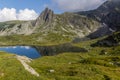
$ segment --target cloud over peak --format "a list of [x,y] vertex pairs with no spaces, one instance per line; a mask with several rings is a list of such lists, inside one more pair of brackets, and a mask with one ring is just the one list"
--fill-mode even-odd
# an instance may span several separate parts
[[99,5],[100,7],[100,3],[101,4],[105,1],[107,0],[52,0],[55,4],[56,6],[62,10],[67,11],[75,11],[79,10],[80,11],[84,11],[97,8]]
[[[43,5],[44,9],[46,7],[50,7],[54,9],[54,10],[58,12],[71,11],[84,11],[94,9],[101,5],[102,3],[106,1],[107,0],[49,0],[53,2],[48,3]],[[37,13],[33,10],[25,8],[27,9],[25,9],[19,10],[19,11],[14,8],[2,8],[4,9],[0,9],[0,22],[12,20],[33,20],[37,18],[38,17],[38,13]]]
[[4,9],[0,9],[0,22],[12,20],[32,20],[37,18],[38,16],[38,14],[33,10],[28,9],[20,10],[17,12],[15,8],[2,8]]

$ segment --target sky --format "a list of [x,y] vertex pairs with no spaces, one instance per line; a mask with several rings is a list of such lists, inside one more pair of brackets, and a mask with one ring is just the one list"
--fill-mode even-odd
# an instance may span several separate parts
[[32,20],[36,19],[43,10],[47,7],[51,9],[57,14],[58,14],[68,11],[66,12],[81,11],[85,11],[97,8],[99,6],[104,2],[107,0],[0,0],[0,22],[12,20]]

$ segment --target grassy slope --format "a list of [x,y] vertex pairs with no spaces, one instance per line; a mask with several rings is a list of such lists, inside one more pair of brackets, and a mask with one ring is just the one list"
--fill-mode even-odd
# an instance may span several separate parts
[[0,43],[1,47],[3,45],[36,45],[34,46],[41,45],[48,45],[46,46],[51,45],[55,45],[64,43],[72,41],[71,40],[71,39],[67,37],[64,37],[58,34],[55,34],[51,33],[47,35],[41,34],[43,33],[37,33],[39,34],[25,35],[19,35],[5,36],[1,36],[0,39]]
[[[59,55],[55,57],[46,57],[39,59],[35,60],[31,65],[41,74],[41,76],[48,80],[55,80],[53,79],[58,80],[108,80],[112,79],[115,80],[120,79],[119,77],[120,71],[119,73],[120,68],[111,64],[108,63],[112,62],[112,59],[116,57],[104,57],[106,56],[102,57],[104,56],[98,57],[100,56],[94,57],[92,57],[88,54],[79,54],[77,53],[73,55],[72,53],[64,53],[66,54]],[[50,73],[49,70],[55,70],[55,72],[54,73]],[[120,58],[119,59],[120,61]]]
[[15,55],[4,53],[6,52],[0,52],[0,80],[38,80],[40,79],[36,77],[31,75],[30,73],[26,71],[19,61],[15,58]]
[[[41,76],[47,80],[80,80],[120,80],[120,71],[119,73],[120,67],[119,69],[120,63],[119,65],[120,60],[120,56],[118,55],[114,55],[113,51],[114,53],[114,51],[112,47],[97,47],[93,48],[88,45],[93,42],[89,41],[88,42],[84,42],[80,43],[78,44],[74,44],[74,45],[82,47],[84,43],[85,46],[84,47],[90,50],[89,51],[88,53],[66,53],[55,56],[49,57],[44,57],[34,60],[30,65],[36,69],[41,75]],[[49,70],[55,70],[55,72],[51,73],[50,74]],[[120,50],[119,46],[118,48],[117,46],[118,50],[116,51]],[[113,55],[111,55],[112,53]]]
[[[30,64],[40,75],[38,78],[32,75],[24,69],[24,68],[14,57],[14,55],[8,54],[6,54],[2,52],[0,52],[0,80],[120,80],[120,58],[120,46],[114,47],[90,47],[90,44],[94,43],[98,40],[92,40],[90,41],[85,41],[80,43],[72,44],[79,47],[87,48],[86,49],[90,51],[87,53],[67,53],[61,54],[54,56],[44,57],[33,60]],[[5,44],[6,45],[14,45],[18,44],[23,45],[21,44],[28,45],[28,44],[35,45],[41,45],[41,43],[32,40],[35,40],[36,36],[39,36],[35,34],[34,34],[31,36],[21,36],[16,36],[6,37],[0,38],[0,42]],[[53,45],[57,43],[51,41],[49,45]],[[52,73],[48,70],[53,70],[56,71]],[[16,42],[13,44],[14,40]],[[47,44],[46,42],[45,46]]]

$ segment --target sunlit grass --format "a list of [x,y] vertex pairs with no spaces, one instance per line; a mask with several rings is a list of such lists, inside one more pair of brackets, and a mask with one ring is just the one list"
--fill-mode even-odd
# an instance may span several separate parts
[[[45,56],[34,60],[30,63],[28,64],[31,66],[40,74],[40,77],[37,77],[32,75],[24,69],[24,68],[21,64],[15,57],[16,56],[12,54],[8,54],[4,52],[0,52],[0,80],[120,80],[120,54],[120,46],[112,47],[91,47],[91,44],[95,43],[99,40],[103,39],[105,37],[97,39],[76,43],[72,43],[72,45],[82,48],[84,48],[88,50],[88,52],[86,53],[81,52],[75,53],[70,52],[62,53],[58,55],[52,56]],[[21,35],[8,36],[4,37],[0,37],[0,45],[34,45],[38,46],[47,45],[45,46],[52,45],[57,45],[72,41],[70,39],[64,38],[64,39],[59,41],[59,38],[52,39],[49,40],[49,36],[48,38],[43,37],[47,40],[40,41],[36,40],[41,37],[40,36],[38,36],[42,34],[38,33],[40,34],[32,34],[31,36]],[[55,37],[58,35],[53,35],[51,36]],[[51,69],[54,72],[50,72]]]

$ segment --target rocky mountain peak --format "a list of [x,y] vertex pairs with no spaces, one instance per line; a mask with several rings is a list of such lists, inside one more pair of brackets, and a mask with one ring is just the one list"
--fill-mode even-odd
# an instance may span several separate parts
[[109,2],[120,2],[120,0],[106,0]]
[[46,24],[48,24],[52,22],[54,16],[54,12],[50,9],[49,8],[45,8],[45,9],[36,20],[35,22],[35,26],[38,26],[45,23]]
[[111,11],[116,11],[116,8],[120,8],[120,4],[119,6],[120,2],[120,0],[107,0],[105,3],[100,6],[97,10],[101,10],[102,12]]
[[120,17],[120,0],[108,0],[101,5],[101,6],[96,9],[91,11],[79,12],[77,13],[83,15],[84,15],[91,18],[96,20],[102,23],[104,23],[108,26],[116,31],[120,30],[120,19],[119,21]]

